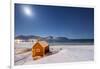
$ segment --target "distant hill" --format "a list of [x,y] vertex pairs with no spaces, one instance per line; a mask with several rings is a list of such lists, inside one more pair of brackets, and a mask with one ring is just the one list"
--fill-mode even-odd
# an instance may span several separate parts
[[21,35],[17,36],[16,35],[15,39],[20,39],[24,40],[33,39],[38,39],[48,41],[52,42],[50,41],[56,41],[61,42],[68,41],[68,38],[64,37],[52,37],[54,36],[43,37],[31,35],[27,36]]
[[35,39],[42,38],[40,36],[28,35],[30,36],[20,35],[18,36],[16,36],[15,39],[21,39],[26,40],[31,39]]
[[27,36],[22,35],[16,36],[15,39],[20,39],[24,40],[33,39],[37,39],[44,40],[50,43],[54,42],[52,43],[56,42],[54,43],[60,42],[73,43],[94,43],[94,39],[70,39],[66,37],[54,37],[52,36],[44,37],[32,35]]

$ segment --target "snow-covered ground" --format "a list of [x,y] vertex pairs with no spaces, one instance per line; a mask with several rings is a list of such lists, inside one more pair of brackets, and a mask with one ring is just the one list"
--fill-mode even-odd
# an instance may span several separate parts
[[21,43],[19,44],[15,43],[15,56],[14,54],[15,60],[14,58],[15,65],[27,65],[31,64],[29,65],[34,64],[39,64],[54,63],[58,63],[67,62],[71,62],[86,61],[93,61],[94,57],[94,46],[92,45],[63,45],[55,46],[57,45],[53,46],[50,46],[50,52],[51,50],[52,54],[48,56],[46,56],[37,60],[33,60],[31,55],[31,51],[32,45],[34,43],[27,42],[29,43]]

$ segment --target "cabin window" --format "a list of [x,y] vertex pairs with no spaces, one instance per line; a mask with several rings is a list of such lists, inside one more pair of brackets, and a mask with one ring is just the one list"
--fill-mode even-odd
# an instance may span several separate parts
[[36,49],[36,52],[40,52],[40,49]]

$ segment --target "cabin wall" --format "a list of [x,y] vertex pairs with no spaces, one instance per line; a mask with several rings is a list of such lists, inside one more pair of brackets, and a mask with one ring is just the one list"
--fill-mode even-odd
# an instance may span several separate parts
[[[37,45],[36,43],[34,47],[33,48],[32,55],[33,57],[38,56],[43,56],[43,47],[41,47],[41,45],[37,43]],[[39,52],[39,50],[40,50],[40,51]]]
[[48,46],[46,47],[45,48],[45,54],[49,52],[49,46]]

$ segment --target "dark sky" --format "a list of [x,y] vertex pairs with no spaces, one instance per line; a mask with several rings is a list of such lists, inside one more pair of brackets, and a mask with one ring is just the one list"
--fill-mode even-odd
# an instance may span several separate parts
[[[72,7],[66,7],[50,6],[45,6],[26,4],[15,4],[15,33],[16,37],[18,35],[36,35],[45,37],[46,36],[62,36],[67,37],[71,39],[90,39],[94,38],[94,9],[92,8],[82,8],[76,7],[78,8]],[[30,10],[23,10],[23,8],[25,9],[25,7],[29,7],[27,8]]]

